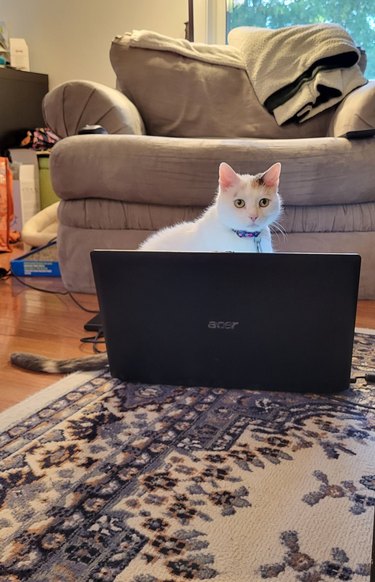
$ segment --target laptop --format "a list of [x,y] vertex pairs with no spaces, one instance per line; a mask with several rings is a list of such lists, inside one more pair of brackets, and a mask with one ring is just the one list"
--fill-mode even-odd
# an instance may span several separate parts
[[159,384],[325,393],[349,388],[361,256],[355,254],[253,253],[156,252],[113,250],[93,250],[91,257],[112,376],[133,383]]

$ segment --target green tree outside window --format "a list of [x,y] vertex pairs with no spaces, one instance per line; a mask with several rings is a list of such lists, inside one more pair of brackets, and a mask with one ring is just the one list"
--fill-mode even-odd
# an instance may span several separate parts
[[233,28],[240,26],[254,26],[276,28],[298,24],[310,24],[324,22],[340,24],[350,33],[355,43],[366,51],[367,57],[367,66],[365,74],[368,79],[375,79],[375,5],[374,0],[227,0],[227,33]]

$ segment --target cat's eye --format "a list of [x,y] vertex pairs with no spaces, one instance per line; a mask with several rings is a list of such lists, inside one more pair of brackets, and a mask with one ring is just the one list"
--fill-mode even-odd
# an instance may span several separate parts
[[234,201],[234,205],[238,208],[243,208],[245,205],[245,201],[242,199],[235,199]]
[[259,206],[263,208],[267,207],[270,203],[270,200],[266,198],[262,198],[259,202]]

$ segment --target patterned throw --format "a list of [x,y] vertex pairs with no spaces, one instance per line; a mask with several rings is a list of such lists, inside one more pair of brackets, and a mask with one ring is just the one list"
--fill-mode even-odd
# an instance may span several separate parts
[[[18,414],[18,420],[0,435],[0,581],[67,582],[177,582],[189,580],[213,580],[217,582],[256,582],[264,580],[283,582],[353,581],[369,582],[375,499],[375,389],[361,380],[356,388],[332,397],[299,394],[126,384],[101,373],[95,376],[75,375],[39,394],[23,407],[8,411],[0,417],[0,427]],[[375,335],[356,334],[353,375],[375,370]]]

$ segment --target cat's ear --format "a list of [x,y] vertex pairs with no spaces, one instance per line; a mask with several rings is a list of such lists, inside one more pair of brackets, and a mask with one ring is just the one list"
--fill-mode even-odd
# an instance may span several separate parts
[[278,185],[281,171],[281,164],[278,162],[274,164],[262,175],[262,180],[264,184],[268,187],[274,187]]
[[222,162],[219,167],[219,184],[221,188],[226,189],[233,186],[238,182],[239,178],[235,171],[231,167],[231,166],[224,162]]

